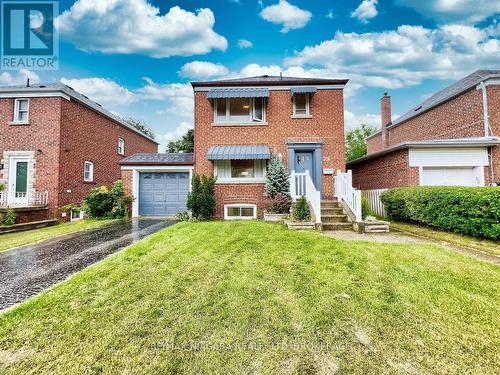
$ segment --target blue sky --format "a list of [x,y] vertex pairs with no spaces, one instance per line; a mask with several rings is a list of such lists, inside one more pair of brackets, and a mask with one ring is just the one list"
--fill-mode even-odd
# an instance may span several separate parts
[[280,74],[297,76],[347,78],[351,79],[345,91],[346,129],[364,123],[379,126],[379,98],[387,90],[393,97],[393,115],[401,114],[439,89],[479,68],[500,68],[500,23],[500,1],[478,0],[364,0],[345,1],[325,0],[223,0],[201,1],[93,0],[66,1],[60,0],[60,17],[56,21],[60,36],[60,66],[58,71],[44,71],[0,72],[0,84],[22,83],[28,75],[34,81],[63,81],[122,116],[132,116],[147,122],[163,144],[182,135],[193,123],[190,81],[265,74]]

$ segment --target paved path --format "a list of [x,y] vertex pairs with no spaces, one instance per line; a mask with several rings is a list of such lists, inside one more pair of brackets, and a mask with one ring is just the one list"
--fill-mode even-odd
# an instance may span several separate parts
[[62,236],[36,244],[23,246],[16,249],[0,252],[0,310],[11,306],[39,293],[45,289],[90,265],[157,231],[175,223],[175,221],[149,220],[134,220],[111,223],[100,227]]

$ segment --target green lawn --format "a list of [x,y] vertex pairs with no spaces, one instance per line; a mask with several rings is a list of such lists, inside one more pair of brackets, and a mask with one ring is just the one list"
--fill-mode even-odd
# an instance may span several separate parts
[[9,374],[32,373],[190,373],[223,374],[256,373],[267,374],[290,373],[304,374],[340,372],[365,374],[374,373],[494,373],[500,367],[500,267],[432,245],[404,245],[337,241],[314,232],[290,231],[281,226],[259,222],[210,222],[206,223],[182,223],[166,229],[79,273],[67,281],[0,316],[0,371]]
[[83,220],[71,223],[63,223],[48,227],[26,231],[13,233],[0,234],[0,252],[16,247],[49,239],[57,236],[95,227],[106,224],[111,222],[111,220],[89,220]]

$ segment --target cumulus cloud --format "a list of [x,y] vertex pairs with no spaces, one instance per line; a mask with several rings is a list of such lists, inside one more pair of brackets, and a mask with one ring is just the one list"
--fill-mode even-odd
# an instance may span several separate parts
[[377,4],[378,0],[363,0],[355,10],[351,13],[351,17],[356,18],[364,23],[368,23],[368,20],[374,17],[378,14],[377,8]]
[[344,110],[344,119],[345,131],[350,130],[355,128],[360,127],[361,124],[365,124],[371,127],[380,128],[381,120],[379,114],[373,114],[369,113],[362,115],[358,115],[348,110]]
[[280,0],[278,4],[268,6],[262,9],[260,16],[264,19],[275,24],[282,24],[283,26],[281,30],[282,33],[286,33],[292,29],[299,29],[304,27],[308,23],[312,16],[312,13],[289,3],[285,0]]
[[26,84],[28,79],[30,79],[30,83],[38,83],[40,80],[39,76],[34,72],[26,69],[22,69],[15,73],[6,72],[0,73],[0,85],[19,85]]
[[203,61],[192,61],[194,62],[187,63],[183,65],[178,74],[182,77],[201,79],[212,77],[221,76],[227,75],[229,71],[226,67],[221,64]]
[[402,25],[393,31],[375,32],[361,34],[337,32],[333,39],[324,41],[318,45],[305,47],[302,51],[296,52],[295,56],[284,60],[287,66],[305,66],[309,65],[320,66],[320,70],[331,76],[348,77],[353,85],[390,88],[401,88],[418,84],[427,79],[458,79],[479,67],[487,68],[497,66],[500,53],[500,44],[497,27],[481,28],[463,25],[447,25],[434,29],[428,29],[421,26]]
[[476,23],[496,14],[500,13],[500,2],[493,0],[396,0],[396,4],[398,5],[412,8],[425,17],[431,18],[443,23]]
[[111,107],[130,104],[138,100],[137,95],[110,79],[95,77],[89,78],[73,79],[61,78],[61,82],[71,87],[77,91],[87,96],[91,99],[101,104],[106,107]]
[[240,49],[251,48],[253,47],[253,43],[251,41],[244,39],[239,39],[238,42],[238,46]]
[[[179,139],[189,130],[193,128],[192,124],[188,122],[181,122],[174,130],[158,136],[157,139],[159,143],[163,146],[166,146],[169,142],[174,141]],[[160,147],[163,148],[165,147]]]
[[97,51],[107,54],[117,53],[124,54],[140,54],[158,58],[180,55],[185,56],[207,53],[214,49],[225,50],[227,46],[227,40],[213,30],[215,19],[213,12],[209,9],[205,8],[200,9],[195,13],[184,10],[177,6],[172,7],[166,14],[161,15],[159,8],[153,6],[144,0],[79,0],[57,18],[55,23],[62,38],[74,44],[81,50],[92,52]]

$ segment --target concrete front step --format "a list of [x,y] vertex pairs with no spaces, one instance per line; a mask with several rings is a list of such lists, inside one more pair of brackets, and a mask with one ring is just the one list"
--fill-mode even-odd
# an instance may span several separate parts
[[326,231],[327,230],[352,230],[352,224],[350,223],[327,223],[323,222],[322,225],[322,230]]
[[342,208],[321,208],[321,215],[343,215],[344,213]]
[[341,208],[341,206],[339,202],[335,201],[323,201],[325,200],[321,201],[321,206],[322,210],[324,207],[325,209],[330,208]]
[[322,215],[321,218],[322,222],[325,223],[335,223],[348,222],[348,217],[345,215]]

